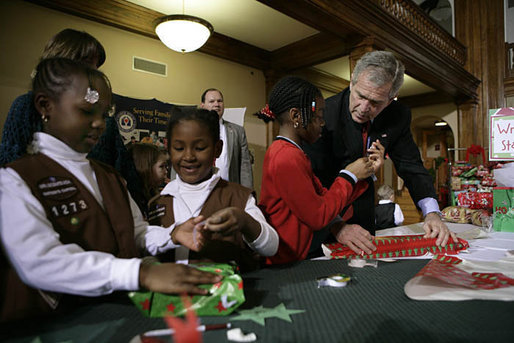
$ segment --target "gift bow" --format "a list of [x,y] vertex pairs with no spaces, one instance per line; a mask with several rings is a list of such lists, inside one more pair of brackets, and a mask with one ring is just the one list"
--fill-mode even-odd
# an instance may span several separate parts
[[483,147],[479,145],[476,145],[472,144],[466,151],[466,161],[470,162],[469,161],[469,155],[471,154],[474,156],[480,154],[482,155],[483,165],[485,165],[486,164],[485,159],[485,151]]

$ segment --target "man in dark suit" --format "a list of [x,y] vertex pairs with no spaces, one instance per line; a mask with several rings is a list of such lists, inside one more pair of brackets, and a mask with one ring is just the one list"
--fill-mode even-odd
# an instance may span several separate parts
[[[393,162],[398,174],[404,181],[415,204],[422,210],[425,220],[423,227],[427,237],[438,237],[436,244],[445,246],[450,236],[455,237],[441,220],[432,178],[424,167],[417,147],[414,141],[410,130],[411,114],[409,109],[394,100],[403,82],[404,66],[388,51],[374,51],[366,54],[358,61],[353,72],[350,87],[327,99],[324,116],[326,123],[322,137],[315,144],[303,147],[311,160],[314,171],[326,187],[330,186],[338,172],[347,165],[365,154],[371,143],[378,139]],[[353,217],[344,224],[343,229],[348,242],[359,247],[367,253],[372,253],[368,246],[362,243],[375,232],[374,197],[374,182],[370,177],[368,190],[353,203]]]
[[224,108],[224,100],[221,91],[211,88],[204,91],[201,97],[201,102],[200,107],[209,110],[213,110],[218,113],[220,120],[220,137],[223,142],[223,149],[221,155],[216,161],[216,165],[220,170],[222,178],[228,181],[238,183],[248,188],[253,189],[252,157],[249,151],[245,130],[242,126],[223,120]]

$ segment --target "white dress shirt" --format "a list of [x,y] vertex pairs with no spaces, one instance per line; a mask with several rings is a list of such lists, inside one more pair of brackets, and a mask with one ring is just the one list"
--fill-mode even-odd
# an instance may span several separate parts
[[[402,211],[399,205],[395,203],[394,216],[394,223],[396,226],[400,226],[402,225],[404,220],[404,216]],[[381,204],[385,204],[392,203],[392,202],[393,201],[385,199],[387,200],[379,200],[378,204],[381,205]]]
[[221,178],[225,180],[229,181],[229,171],[228,148],[227,140],[226,129],[221,118],[219,122],[220,130],[220,138],[223,142],[222,151],[220,155],[215,161],[215,166],[219,169]]
[[[127,259],[117,258],[107,253],[84,250],[76,244],[64,244],[59,240],[59,236],[46,216],[45,210],[27,185],[12,168],[1,168],[0,173],[0,237],[5,252],[23,282],[34,288],[56,292],[88,296],[97,296],[111,293],[116,290],[139,290],[139,267],[142,260],[137,258]],[[34,134],[33,149],[42,153],[53,159],[77,177],[94,196],[103,208],[103,201],[94,172],[84,154],[75,151],[61,141],[50,135],[39,132]],[[134,221],[136,246],[142,250],[146,248],[152,255],[174,247],[169,235],[170,231],[157,226],[149,226],[144,220],[138,207],[129,195],[131,209]]]

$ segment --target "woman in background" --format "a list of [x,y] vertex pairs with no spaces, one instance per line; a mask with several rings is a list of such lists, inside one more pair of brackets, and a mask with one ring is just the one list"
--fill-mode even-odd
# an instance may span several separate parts
[[[4,165],[17,159],[26,153],[27,146],[31,143],[34,132],[42,131],[42,120],[33,106],[31,91],[16,98],[11,106],[4,125],[0,147],[0,165]],[[133,198],[141,209],[146,209],[146,204],[142,191],[142,185],[133,162],[124,145],[114,118],[110,117],[105,120],[105,128],[98,142],[87,156],[113,166],[119,172],[128,183],[127,187]],[[103,65],[106,59],[106,54],[103,46],[96,38],[86,32],[72,29],[64,29],[52,37],[47,43],[41,55],[41,60],[54,57],[60,57],[83,63],[92,68],[96,69]]]

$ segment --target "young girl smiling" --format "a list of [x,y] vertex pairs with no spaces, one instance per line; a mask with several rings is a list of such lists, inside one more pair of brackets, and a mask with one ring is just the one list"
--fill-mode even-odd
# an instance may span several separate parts
[[[276,232],[266,221],[256,202],[251,190],[241,185],[223,180],[214,164],[215,159],[220,155],[223,143],[220,139],[219,128],[219,119],[216,112],[203,109],[185,109],[172,114],[167,131],[168,145],[172,165],[177,174],[177,178],[169,183],[163,190],[160,198],[150,210],[150,221],[172,229],[173,242],[184,245],[176,251],[175,257],[177,261],[186,261],[191,258],[206,258],[216,260],[235,260],[244,266],[251,261],[247,247],[262,256],[271,256],[275,254],[278,244],[278,237]],[[197,252],[190,257],[190,250]]]

